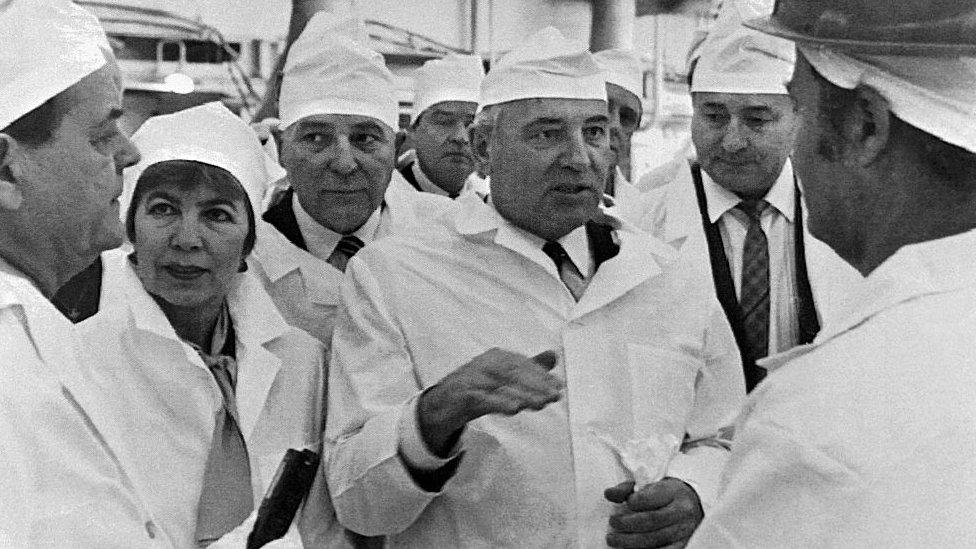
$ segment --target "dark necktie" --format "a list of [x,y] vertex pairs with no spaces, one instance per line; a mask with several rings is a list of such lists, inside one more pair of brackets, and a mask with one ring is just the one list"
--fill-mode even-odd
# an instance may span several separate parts
[[[223,405],[216,421],[213,441],[204,474],[203,483],[197,516],[196,539],[199,547],[206,547],[241,524],[253,510],[253,495],[249,460],[242,432],[239,427],[239,418],[236,407],[235,386],[236,364],[234,358],[218,352],[206,353],[196,345],[191,344],[210,370],[222,395]],[[225,309],[214,335],[213,348],[222,349],[228,335],[229,315]]]
[[348,262],[365,244],[358,237],[351,235],[345,235],[340,240],[326,261],[340,271],[345,272]]
[[561,244],[554,241],[549,241],[544,244],[542,249],[544,253],[552,259],[555,265],[561,279],[576,301],[580,300],[587,286],[587,281],[573,262]]
[[[748,354],[754,361],[767,356],[769,331],[770,313],[769,257],[767,238],[760,224],[761,215],[769,204],[764,200],[744,200],[736,206],[749,217],[749,224],[744,242],[742,270],[739,304]],[[759,373],[759,380],[764,375]]]

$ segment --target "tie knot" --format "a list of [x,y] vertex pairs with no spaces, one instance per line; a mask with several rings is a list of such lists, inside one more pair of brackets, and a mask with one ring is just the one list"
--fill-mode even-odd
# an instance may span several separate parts
[[745,213],[749,217],[752,222],[758,223],[764,210],[769,206],[768,202],[762,199],[749,199],[740,201],[736,207]]
[[344,235],[339,241],[335,249],[343,254],[348,258],[353,257],[364,245],[363,241],[354,235]]
[[569,257],[563,246],[559,242],[553,241],[547,241],[542,248],[543,252],[552,259],[558,268]]

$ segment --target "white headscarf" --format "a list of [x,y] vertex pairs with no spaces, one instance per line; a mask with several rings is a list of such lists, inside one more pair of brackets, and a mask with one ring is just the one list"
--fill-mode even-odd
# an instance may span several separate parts
[[523,43],[501,58],[484,79],[480,92],[479,109],[487,106],[520,99],[539,98],[594,99],[606,101],[605,77],[585,45],[579,42],[567,39],[555,28],[547,27],[534,34]]
[[0,0],[0,99],[0,130],[104,66],[111,50],[105,34],[98,21],[93,15],[67,0]]
[[437,59],[426,62],[415,74],[414,114],[418,116],[433,105],[445,101],[455,101],[478,102],[480,86],[485,74],[480,56],[452,54],[441,59]]
[[370,116],[379,120],[395,130],[398,125],[398,103],[395,93],[394,77],[385,65],[382,56],[368,47],[368,37],[362,20],[353,16],[319,11],[314,15],[289,51],[284,71],[279,100],[279,112],[283,129],[305,117],[318,114],[344,114]]
[[820,74],[835,85],[845,89],[853,89],[860,85],[868,86],[878,91],[889,103],[892,112],[907,123],[949,143],[976,153],[976,58],[958,57],[953,58],[933,57],[858,55],[848,55],[825,48],[799,46],[800,50]]
[[643,92],[644,84],[643,79],[645,62],[641,55],[631,49],[608,49],[593,54],[596,62],[603,72],[606,82],[618,85],[639,98],[643,98]]
[[270,184],[284,176],[284,170],[276,164],[268,162],[267,156],[257,136],[249,126],[219,102],[213,102],[167,115],[156,116],[147,120],[132,137],[132,142],[138,146],[142,154],[141,161],[123,172],[123,191],[120,201],[120,213],[124,221],[131,203],[136,183],[146,168],[154,164],[171,160],[190,160],[217,166],[230,172],[243,186],[256,217],[261,216],[263,195]]
[[692,92],[705,92],[759,94],[787,94],[786,84],[791,79],[795,61],[795,47],[792,42],[743,27],[743,22],[752,18],[768,15],[772,12],[773,4],[770,0],[729,0],[723,7],[717,19],[698,52],[699,57],[692,80]]

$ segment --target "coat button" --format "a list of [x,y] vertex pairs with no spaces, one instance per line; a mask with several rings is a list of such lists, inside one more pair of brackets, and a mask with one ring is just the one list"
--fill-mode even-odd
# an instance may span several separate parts
[[145,524],[145,528],[149,538],[154,540],[156,536],[156,528],[155,524],[151,521],[147,521]]

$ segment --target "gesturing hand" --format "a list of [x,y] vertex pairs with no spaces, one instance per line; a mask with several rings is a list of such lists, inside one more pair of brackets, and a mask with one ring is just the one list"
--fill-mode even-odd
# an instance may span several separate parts
[[513,415],[526,409],[539,410],[560,399],[563,382],[549,372],[556,364],[556,353],[548,351],[531,358],[520,354],[494,348],[478,356],[446,376],[422,395],[418,404],[418,419],[423,440],[435,454],[444,455],[449,451],[453,435],[471,421],[487,414]]
[[645,487],[637,493],[633,492],[633,482],[622,483],[605,491],[605,498],[612,502],[622,504],[609,520],[611,531],[607,535],[607,544],[611,547],[631,548],[684,547],[704,516],[697,493],[687,484],[677,479],[668,477]]

